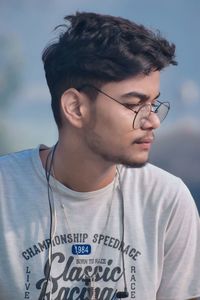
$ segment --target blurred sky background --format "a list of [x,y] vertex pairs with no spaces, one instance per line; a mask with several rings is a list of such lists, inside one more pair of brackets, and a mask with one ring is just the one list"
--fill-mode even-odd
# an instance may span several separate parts
[[199,57],[200,53],[200,0],[170,0],[166,1],[156,0],[68,0],[0,0],[0,155],[10,152],[33,147],[41,143],[51,145],[55,143],[57,138],[57,133],[50,107],[50,96],[46,85],[41,58],[42,49],[56,36],[52,29],[57,25],[63,23],[63,16],[78,11],[90,11],[110,14],[127,18],[150,27],[152,29],[159,29],[165,37],[176,44],[177,52],[178,67],[170,67],[164,71],[162,75],[160,100],[166,100],[171,102],[171,108],[169,116],[157,132],[157,137],[151,155],[151,162],[182,178],[189,187],[200,210],[200,67]]

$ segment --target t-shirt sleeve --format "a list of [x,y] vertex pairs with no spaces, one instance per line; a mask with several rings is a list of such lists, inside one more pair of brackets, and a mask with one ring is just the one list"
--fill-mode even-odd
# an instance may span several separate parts
[[196,298],[200,295],[200,221],[197,209],[193,199],[189,191],[182,181],[180,181],[180,185],[176,196],[173,203],[173,208],[171,211],[165,233],[164,256],[162,275],[161,280],[156,299],[159,300],[180,300]]

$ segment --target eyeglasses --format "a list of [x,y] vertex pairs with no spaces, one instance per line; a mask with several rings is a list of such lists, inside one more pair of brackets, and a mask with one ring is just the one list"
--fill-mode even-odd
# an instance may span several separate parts
[[142,128],[145,122],[150,116],[152,112],[156,114],[160,122],[161,123],[166,117],[170,109],[170,103],[168,102],[161,102],[157,100],[156,99],[156,103],[139,105],[133,105],[131,106],[138,107],[138,111],[134,108],[129,107],[125,104],[122,103],[109,95],[108,94],[92,85],[88,84],[85,84],[80,87],[76,90],[80,91],[87,87],[95,89],[98,92],[104,95],[110,99],[113,100],[121,105],[135,113],[135,115],[133,121],[133,129],[137,129]]

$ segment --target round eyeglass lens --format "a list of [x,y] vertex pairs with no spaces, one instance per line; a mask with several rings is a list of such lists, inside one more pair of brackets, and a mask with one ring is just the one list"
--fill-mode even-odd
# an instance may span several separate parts
[[133,121],[133,127],[134,129],[138,129],[142,127],[143,122],[148,118],[151,112],[151,106],[152,105],[149,104],[141,106],[137,113],[136,113],[135,117]]
[[161,122],[165,119],[167,115],[170,108],[170,104],[167,102],[163,102],[165,103],[161,103],[156,109],[155,112],[157,115],[160,121]]
[[134,129],[138,129],[142,127],[147,118],[150,116],[151,112],[157,113],[156,114],[160,121],[161,122],[165,119],[167,115],[170,108],[170,106],[169,102],[162,102],[164,103],[160,103],[157,107],[153,108],[150,104],[144,105],[138,110],[133,121],[133,127]]

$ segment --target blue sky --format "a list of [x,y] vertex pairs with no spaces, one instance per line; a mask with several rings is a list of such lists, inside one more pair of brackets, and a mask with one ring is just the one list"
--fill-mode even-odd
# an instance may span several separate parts
[[170,130],[172,126],[181,126],[186,124],[195,130],[200,129],[200,64],[199,60],[200,46],[199,32],[200,24],[200,0],[170,0],[166,1],[154,0],[103,0],[99,1],[83,0],[39,0],[30,1],[24,0],[0,0],[0,36],[6,40],[6,50],[0,46],[0,50],[5,52],[0,57],[1,72],[0,77],[0,89],[7,83],[9,91],[9,78],[5,77],[8,62],[12,62],[15,67],[14,76],[18,81],[18,88],[9,97],[9,107],[3,111],[2,121],[8,137],[11,141],[11,151],[34,146],[42,142],[50,145],[56,141],[56,130],[50,109],[50,98],[46,84],[41,59],[41,53],[46,44],[56,36],[52,31],[56,25],[63,23],[63,17],[78,10],[111,14],[124,17],[148,26],[153,29],[159,29],[164,36],[177,45],[177,59],[179,63],[178,67],[171,67],[163,72],[161,87],[161,99],[170,100],[172,108],[169,117],[163,126],[163,131]]

